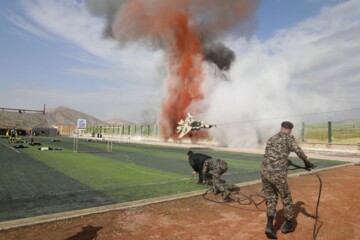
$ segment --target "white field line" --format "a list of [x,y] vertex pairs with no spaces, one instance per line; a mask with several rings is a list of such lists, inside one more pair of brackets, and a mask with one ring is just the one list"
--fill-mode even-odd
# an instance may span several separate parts
[[9,148],[17,153],[19,153],[21,152],[11,147],[6,144],[5,144],[2,142],[1,142],[3,145]]

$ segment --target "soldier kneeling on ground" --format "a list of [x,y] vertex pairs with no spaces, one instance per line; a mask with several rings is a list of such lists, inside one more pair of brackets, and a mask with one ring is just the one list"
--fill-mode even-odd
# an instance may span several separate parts
[[213,186],[213,190],[212,190],[214,194],[222,193],[224,201],[229,199],[231,193],[224,185],[225,181],[220,178],[222,174],[226,172],[228,168],[226,161],[219,159],[212,158],[212,157],[205,154],[198,153],[194,153],[190,150],[187,154],[189,158],[189,163],[196,173],[197,172],[199,175],[199,179],[198,184],[206,184],[209,177],[212,179]]

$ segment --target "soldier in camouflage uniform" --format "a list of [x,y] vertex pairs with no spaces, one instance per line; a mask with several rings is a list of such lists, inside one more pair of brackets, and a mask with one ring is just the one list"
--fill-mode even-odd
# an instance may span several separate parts
[[[225,189],[223,184],[220,179],[221,175],[227,171],[228,167],[227,163],[223,160],[221,159],[209,158],[204,161],[204,163],[202,171],[202,175],[204,176],[210,171],[212,171],[212,177],[214,190],[213,190],[215,194],[219,191],[223,194],[223,201],[228,200],[228,199],[230,195],[230,191],[227,189]],[[203,181],[203,184],[205,184],[205,181]]]
[[263,188],[265,194],[267,206],[267,224],[265,232],[268,238],[275,239],[277,238],[274,230],[273,222],[276,212],[276,206],[278,201],[278,197],[280,194],[284,208],[284,213],[286,221],[281,228],[282,233],[288,233],[295,230],[295,226],[293,220],[294,213],[293,211],[291,194],[287,183],[288,159],[290,152],[295,152],[299,158],[303,160],[305,164],[305,168],[310,169],[314,167],[314,166],[308,159],[300,147],[296,144],[295,139],[291,134],[293,126],[292,122],[283,122],[279,133],[268,139],[265,151],[264,159],[261,168]]

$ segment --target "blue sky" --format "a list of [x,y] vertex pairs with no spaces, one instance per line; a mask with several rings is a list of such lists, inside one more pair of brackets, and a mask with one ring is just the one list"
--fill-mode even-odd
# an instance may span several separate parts
[[280,29],[290,28],[305,19],[316,15],[320,12],[321,8],[325,6],[332,6],[342,2],[341,0],[296,0],[292,1],[282,0],[264,0],[263,2],[262,0],[258,9],[259,25],[256,34],[260,39],[265,40],[273,36],[276,31]]
[[[164,98],[164,79],[166,75],[166,66],[163,53],[159,51],[153,52],[145,47],[134,44],[120,49],[115,41],[105,40],[100,37],[103,26],[103,20],[89,15],[81,1],[69,0],[4,0],[0,12],[0,64],[2,92],[0,96],[0,107],[41,109],[44,103],[48,107],[67,106],[105,120],[117,117],[138,122],[155,119],[158,115]],[[251,83],[257,83],[259,88],[264,85],[261,81],[274,82],[279,88],[271,89],[272,93],[281,90],[289,95],[278,94],[276,99],[269,101],[273,105],[281,105],[281,110],[273,110],[270,115],[260,106],[264,104],[254,104],[251,108],[263,113],[250,116],[255,119],[276,116],[290,116],[296,112],[305,113],[360,108],[360,100],[358,96],[360,73],[355,60],[359,60],[360,10],[359,1],[319,0],[262,0],[259,5],[257,12],[259,23],[254,35],[250,40],[238,39],[223,39],[237,53],[237,61],[230,75],[234,80],[232,90],[241,85],[241,91],[255,91]],[[220,84],[209,96],[210,109],[207,117],[212,118],[211,112],[217,112],[218,97],[222,95],[221,90],[228,89]],[[256,69],[260,60],[268,69],[268,76],[265,80],[259,73],[253,74],[251,69]],[[246,109],[235,116],[224,113],[231,118],[238,119],[249,113]],[[359,117],[359,112],[345,113],[346,118]],[[237,79],[252,78],[245,85]],[[265,90],[259,92],[263,95],[272,95]],[[299,96],[306,96],[306,100],[298,101]],[[292,103],[283,106],[283,101]],[[226,100],[233,103],[234,98]],[[343,66],[336,61],[342,61]],[[303,46],[303,50],[296,47]]]

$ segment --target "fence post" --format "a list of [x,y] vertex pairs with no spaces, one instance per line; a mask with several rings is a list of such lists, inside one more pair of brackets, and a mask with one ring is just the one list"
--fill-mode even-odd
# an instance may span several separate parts
[[331,121],[328,121],[328,143],[331,144],[332,142],[332,126]]
[[301,137],[301,141],[304,142],[305,142],[305,124],[306,123],[302,122]]

